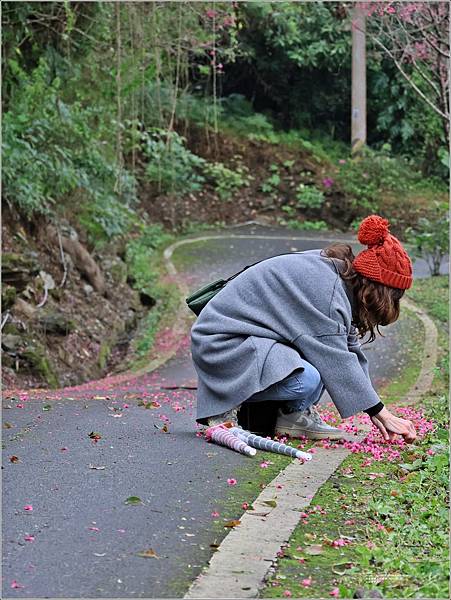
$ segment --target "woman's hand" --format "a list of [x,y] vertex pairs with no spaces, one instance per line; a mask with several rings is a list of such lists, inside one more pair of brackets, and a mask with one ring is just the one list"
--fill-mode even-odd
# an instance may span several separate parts
[[416,438],[416,431],[411,421],[398,417],[394,415],[384,407],[379,413],[371,418],[371,420],[380,431],[386,441],[390,441],[394,439],[396,435],[401,435],[407,443],[413,442]]

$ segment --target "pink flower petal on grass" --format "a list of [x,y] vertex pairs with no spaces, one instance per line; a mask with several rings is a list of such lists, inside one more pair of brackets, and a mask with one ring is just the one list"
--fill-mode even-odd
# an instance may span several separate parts
[[243,502],[242,507],[243,510],[248,510],[249,508],[249,503],[247,502]]
[[292,596],[292,592],[290,590],[286,590],[283,592],[283,596],[286,597],[290,597]]
[[213,511],[211,514],[212,517],[219,517],[220,515],[220,513],[216,511]]
[[310,586],[312,582],[312,578],[306,578],[302,580],[301,583],[304,587],[308,587]]
[[25,511],[29,511],[29,512],[33,511],[33,506],[31,505],[26,505],[23,507]]
[[339,595],[339,589],[338,587],[334,587],[329,593],[330,596],[334,597],[338,597]]
[[228,478],[227,480],[227,484],[231,486],[233,486],[237,484],[237,480],[233,478]]

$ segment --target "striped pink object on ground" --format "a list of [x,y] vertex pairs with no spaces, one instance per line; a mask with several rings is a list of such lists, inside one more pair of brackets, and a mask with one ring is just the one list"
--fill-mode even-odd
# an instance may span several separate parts
[[233,427],[230,431],[235,435],[252,447],[267,451],[286,455],[303,460],[312,460],[312,454],[303,452],[290,446],[253,434],[250,432],[239,428]]
[[216,443],[230,448],[248,456],[255,456],[256,450],[248,445],[247,443],[231,433],[228,428],[221,424],[207,429],[206,436],[207,441],[212,441]]

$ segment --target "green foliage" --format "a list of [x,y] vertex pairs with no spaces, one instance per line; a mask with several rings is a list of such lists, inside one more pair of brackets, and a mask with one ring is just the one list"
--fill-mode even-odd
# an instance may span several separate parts
[[348,160],[343,164],[339,164],[339,171],[336,178],[341,187],[351,198],[355,206],[368,211],[377,211],[381,199],[384,193],[388,191],[403,194],[424,187],[424,182],[420,172],[414,170],[407,161],[401,158],[395,158],[390,155],[390,148],[387,144],[382,151],[374,151],[368,148],[360,159]]
[[325,198],[323,192],[319,190],[314,186],[310,186],[300,183],[296,189],[296,196],[297,204],[299,208],[310,209],[320,209],[324,202]]
[[173,237],[164,231],[161,225],[155,224],[151,225],[141,226],[141,230],[138,236],[133,238],[127,243],[125,260],[127,265],[129,275],[135,289],[146,293],[151,296],[155,295],[155,286],[159,276],[159,270],[157,264],[161,249],[165,244],[166,246]]
[[327,223],[321,220],[308,220],[302,221],[294,219],[290,219],[283,222],[282,224],[291,229],[296,229],[306,231],[325,231],[329,229]]
[[249,175],[247,167],[243,165],[236,168],[236,170],[232,170],[228,168],[223,164],[218,162],[212,163],[204,162],[203,170],[204,176],[212,182],[221,199],[224,200],[228,200],[237,189],[250,185],[250,182],[253,177]]
[[432,276],[438,276],[440,273],[440,268],[443,258],[449,254],[449,217],[447,205],[437,203],[434,213],[429,217],[423,217],[419,219],[416,226],[408,228],[407,232],[407,240],[413,245],[412,252],[414,256],[421,257],[427,261]]
[[414,279],[412,288],[408,291],[408,295],[417,303],[421,305],[433,318],[439,321],[441,325],[446,325],[449,317],[449,276],[439,276],[432,279]]
[[79,101],[68,105],[60,99],[62,83],[58,77],[51,80],[48,64],[41,58],[38,66],[28,77],[15,61],[10,61],[21,87],[21,93],[16,95],[16,102],[4,116],[3,123],[3,187],[5,200],[29,218],[34,214],[49,214],[62,199],[74,196],[84,206],[94,229],[107,238],[125,232],[132,219],[131,207],[136,200],[135,190],[136,184],[134,177],[125,170],[118,170],[114,160],[106,159],[102,147],[102,141],[96,138],[92,125],[98,114],[96,107],[83,107]]
[[186,139],[173,131],[169,131],[159,128],[153,128],[148,132],[142,132],[142,148],[149,160],[146,167],[146,175],[148,180],[157,184],[159,192],[179,195],[197,191],[201,189],[205,181],[201,171],[205,163],[203,159],[195,155],[186,148]]

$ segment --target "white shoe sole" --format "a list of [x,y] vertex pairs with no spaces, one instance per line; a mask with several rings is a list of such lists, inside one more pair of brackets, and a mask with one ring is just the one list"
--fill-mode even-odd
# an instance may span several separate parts
[[281,436],[288,435],[293,438],[298,438],[302,436],[308,439],[318,440],[319,439],[341,439],[345,436],[345,432],[329,432],[329,433],[303,429],[286,427],[282,428],[276,428],[276,435]]

